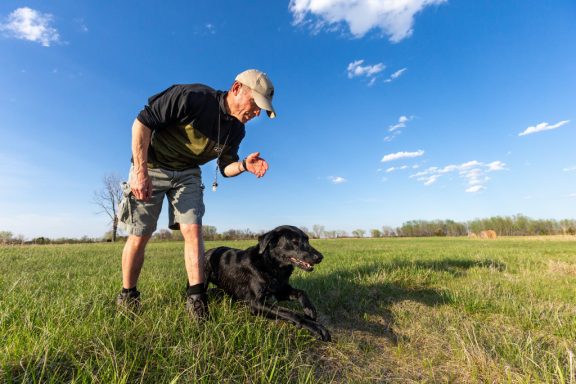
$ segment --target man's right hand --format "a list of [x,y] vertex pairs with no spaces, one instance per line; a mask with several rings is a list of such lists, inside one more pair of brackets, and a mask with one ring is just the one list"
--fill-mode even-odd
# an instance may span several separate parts
[[152,194],[152,184],[150,179],[147,173],[145,174],[139,174],[141,175],[136,174],[135,180],[131,180],[130,184],[131,190],[133,194],[137,200],[147,201],[151,198]]

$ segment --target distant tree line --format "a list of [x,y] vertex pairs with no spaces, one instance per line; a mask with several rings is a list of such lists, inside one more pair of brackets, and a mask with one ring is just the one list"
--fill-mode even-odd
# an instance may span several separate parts
[[450,220],[435,220],[431,221],[417,220],[409,221],[405,223],[397,229],[396,235],[405,237],[436,236],[466,236],[472,233],[479,233],[486,230],[494,230],[498,236],[530,236],[553,235],[576,235],[576,220],[570,219],[559,220],[543,219],[532,219],[521,214],[513,216],[497,216],[484,219],[477,219],[463,223]]
[[0,245],[11,245],[34,244],[42,245],[45,244],[61,244],[84,243],[90,243],[104,241],[101,239],[95,239],[84,236],[80,238],[57,238],[53,239],[41,236],[34,238],[30,240],[26,240],[23,235],[15,235],[9,231],[0,231]]
[[[256,239],[265,231],[258,232],[254,232],[249,229],[240,230],[236,229],[231,229],[219,234],[216,227],[208,225],[203,225],[202,227],[203,239],[207,241],[226,240],[224,241],[235,240],[241,240]],[[154,233],[152,240],[165,241],[175,240],[179,241],[183,240],[183,236],[179,230],[161,229]]]
[[[369,236],[374,238],[385,237],[426,237],[467,236],[471,234],[478,234],[483,231],[492,230],[499,236],[532,236],[555,235],[576,235],[576,220],[572,219],[555,220],[549,219],[532,219],[526,216],[520,214],[512,216],[498,216],[482,219],[477,219],[466,222],[457,222],[453,220],[413,220],[403,223],[400,227],[394,228],[387,226],[377,229],[372,229],[368,232]],[[367,232],[361,229],[354,230],[351,237],[346,231],[327,230],[321,225],[314,225],[310,232],[305,227],[301,228],[313,238],[365,237]]]
[[[311,230],[306,227],[300,227],[309,237],[317,239],[323,238],[327,239],[346,238],[352,237],[363,238],[367,235],[372,238],[389,237],[426,237],[467,236],[473,233],[478,234],[483,231],[492,230],[499,236],[534,236],[557,235],[576,235],[576,220],[572,219],[555,220],[549,219],[532,219],[526,216],[519,214],[512,216],[497,216],[484,219],[477,219],[466,222],[458,222],[451,220],[413,220],[403,223],[400,227],[394,228],[386,226],[368,231],[361,229],[352,230],[351,234],[343,230],[328,230],[322,225],[314,225]],[[52,244],[75,243],[109,242],[115,240],[125,240],[126,236],[117,236],[109,230],[102,238],[95,239],[85,236],[81,238],[64,238],[52,239],[44,237],[39,237],[26,241],[22,235],[15,235],[8,231],[0,231],[0,244]],[[202,228],[205,241],[255,240],[266,231],[253,232],[249,229],[240,230],[232,228],[219,234],[216,227],[205,224]],[[183,237],[180,231],[161,229],[153,234],[153,241],[182,241]]]

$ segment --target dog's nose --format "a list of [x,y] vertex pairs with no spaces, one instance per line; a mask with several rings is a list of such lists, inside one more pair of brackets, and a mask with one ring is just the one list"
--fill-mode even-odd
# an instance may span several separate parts
[[315,250],[314,254],[316,261],[316,263],[318,263],[322,261],[323,257],[323,255],[319,252]]

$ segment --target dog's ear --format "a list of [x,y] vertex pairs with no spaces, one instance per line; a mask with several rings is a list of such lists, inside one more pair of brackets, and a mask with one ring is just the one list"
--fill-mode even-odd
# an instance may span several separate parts
[[259,245],[259,254],[263,254],[270,243],[272,241],[276,238],[276,234],[277,235],[275,231],[270,231],[258,237]]

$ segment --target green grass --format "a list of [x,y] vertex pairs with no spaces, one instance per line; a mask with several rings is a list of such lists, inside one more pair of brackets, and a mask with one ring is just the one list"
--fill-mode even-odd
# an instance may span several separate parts
[[[382,383],[576,383],[574,352],[576,348],[576,240],[564,238],[502,238],[495,240],[434,238],[426,239],[364,239],[318,240],[313,243],[326,257],[313,273],[296,272],[291,283],[307,291],[318,309],[320,320],[332,331],[334,343],[319,343],[308,333],[289,324],[251,316],[245,306],[225,300],[210,304],[213,319],[200,326],[190,322],[184,310],[183,294],[185,278],[181,243],[151,243],[138,287],[143,296],[143,312],[132,316],[117,312],[114,301],[120,287],[120,244],[0,247],[0,383],[56,383],[69,382],[128,383],[286,383]],[[246,241],[226,244],[242,248],[254,243]],[[223,244],[207,243],[207,248]]]

